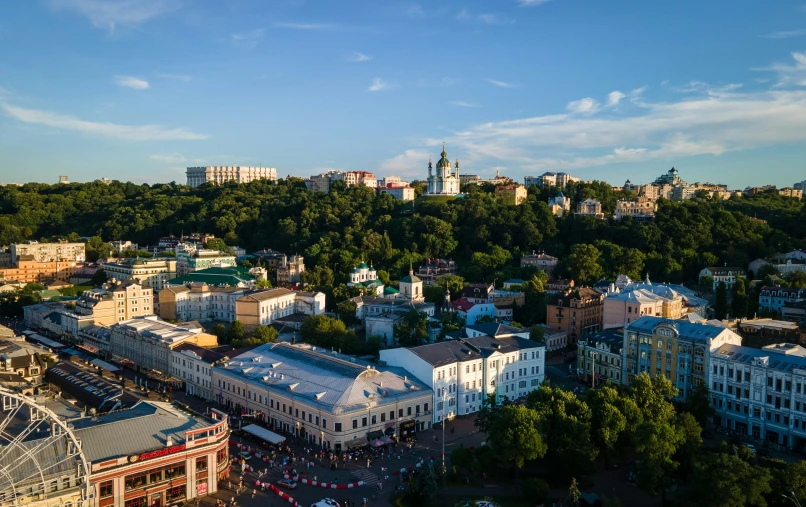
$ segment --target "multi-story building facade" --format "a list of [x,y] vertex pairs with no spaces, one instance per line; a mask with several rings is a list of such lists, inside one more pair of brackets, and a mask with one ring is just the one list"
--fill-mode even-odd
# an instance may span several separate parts
[[112,251],[119,254],[125,251],[130,250],[139,250],[139,245],[128,240],[120,240],[118,241],[113,241],[109,242]]
[[183,343],[193,343],[199,346],[214,346],[218,344],[216,336],[202,332],[199,328],[191,326],[181,326],[168,323],[154,315],[152,316],[138,317],[128,321],[124,321],[110,326],[110,351],[112,355],[131,361],[141,369],[157,371],[163,373],[171,373],[171,353],[172,349]]
[[547,325],[552,328],[566,331],[569,345],[575,346],[579,337],[601,331],[603,314],[604,295],[590,288],[582,287],[575,289],[569,289],[553,297],[547,306]]
[[524,184],[527,188],[533,185],[535,185],[541,188],[554,186],[564,188],[571,182],[579,182],[581,178],[574,177],[565,173],[560,172],[560,173],[547,172],[537,177],[529,176],[524,177]]
[[742,268],[733,266],[725,266],[723,267],[715,266],[705,268],[700,271],[699,276],[701,283],[704,278],[712,278],[712,290],[715,291],[720,282],[724,282],[727,288],[730,289],[738,277],[745,277],[745,272]]
[[470,338],[462,338],[409,348],[381,349],[380,358],[388,364],[400,367],[410,372],[433,391],[433,423],[477,412],[488,395],[494,395],[497,401],[519,399],[539,387],[543,380],[545,372],[545,347],[541,344],[516,336],[500,338],[488,336],[477,336]]
[[195,188],[206,183],[211,182],[218,184],[222,184],[230,181],[238,183],[247,183],[254,180],[259,180],[263,179],[273,181],[277,181],[277,168],[259,167],[233,166],[206,166],[204,167],[188,167],[186,171],[187,181],[187,185]]
[[797,250],[783,255],[778,255],[772,258],[766,259],[760,258],[750,262],[748,266],[749,271],[756,273],[764,266],[769,265],[776,269],[779,274],[786,277],[798,271],[806,271],[806,253]]
[[609,329],[589,336],[577,342],[577,375],[585,381],[594,386],[604,382],[609,382],[615,384],[621,384],[623,380],[622,373],[624,330],[620,328],[616,329]]
[[79,263],[83,263],[86,259],[85,250],[85,243],[72,243],[64,241],[53,243],[41,243],[34,241],[10,245],[11,263],[15,264],[23,258],[29,259],[38,262],[45,262],[68,261]]
[[785,187],[778,190],[779,195],[799,199],[803,199],[803,190],[798,188]]
[[211,418],[189,414],[167,403],[142,401],[131,408],[71,421],[72,428],[82,445],[82,450],[90,468],[88,472],[91,491],[90,507],[152,507],[187,503],[195,499],[217,492],[219,482],[228,478],[230,464],[228,446],[230,432],[226,414],[214,409],[210,411]]
[[766,346],[760,349],[735,345],[724,345],[712,352],[709,385],[712,406],[716,411],[715,424],[755,438],[801,450],[806,446],[806,349],[795,344],[784,343]]
[[654,200],[646,197],[639,197],[638,199],[632,200],[617,200],[614,218],[620,220],[627,216],[629,216],[636,220],[641,221],[653,220],[657,206]]
[[684,316],[685,311],[683,303],[683,298],[671,289],[664,291],[663,295],[644,289],[634,289],[608,293],[604,299],[603,310],[603,329],[620,328],[646,315],[671,319],[678,319]]
[[295,302],[296,296],[294,292],[284,288],[276,288],[245,294],[236,300],[236,319],[248,327],[253,327],[259,325],[270,325],[276,318],[285,317],[297,313]]
[[577,208],[576,215],[581,215],[592,216],[598,219],[604,219],[604,215],[602,210],[602,206],[600,202],[591,198],[581,201],[577,204]]
[[496,197],[502,199],[506,204],[519,205],[527,199],[527,191],[524,186],[515,184],[510,185],[496,186],[495,193]]
[[118,322],[131,319],[140,316],[153,314],[153,289],[144,287],[131,280],[126,282],[118,283],[109,282],[103,286],[85,291],[75,302],[75,314],[83,316],[92,316],[94,324],[108,326]]
[[305,270],[304,257],[299,255],[293,255],[290,261],[287,261],[285,256],[281,265],[277,267],[276,273],[277,277],[277,283],[281,285],[298,284],[302,282],[302,274]]
[[434,285],[440,276],[451,275],[455,275],[457,272],[456,262],[451,259],[430,258],[426,259],[426,263],[418,268],[417,275],[423,282],[427,286]]
[[405,201],[411,201],[415,199],[415,192],[414,188],[407,185],[403,186],[400,186],[392,184],[389,184],[386,186],[378,188],[378,192],[388,194],[398,200]]
[[726,344],[741,345],[741,336],[724,327],[703,323],[695,323],[685,320],[672,320],[651,316],[645,316],[624,327],[623,346],[624,359],[622,377],[624,383],[629,384],[636,375],[645,372],[651,376],[664,375],[678,390],[677,401],[684,401],[692,390],[698,385],[707,383],[711,352]]
[[201,347],[192,343],[183,343],[172,349],[171,354],[171,375],[182,381],[184,390],[187,394],[197,396],[210,401],[216,400],[212,385],[212,369],[215,365],[230,359],[232,351],[227,354]]
[[345,172],[337,172],[331,175],[331,182],[336,181],[343,181],[347,187],[362,185],[372,188],[377,188],[377,180],[374,174],[366,171],[347,171]]
[[250,255],[259,261],[262,265],[267,266],[272,268],[276,268],[286,261],[286,255],[282,252],[269,249],[263,249],[263,250],[254,252]]
[[178,250],[176,253],[176,267],[177,275],[180,276],[193,272],[214,267],[236,267],[236,256],[214,250],[197,249],[195,250]]
[[402,439],[413,437],[416,433],[431,426],[434,396],[430,388],[402,368],[374,365],[353,357],[303,344],[276,343],[262,345],[214,368],[212,372],[213,387],[217,400],[222,404],[254,417],[274,428],[326,449],[343,450],[388,435],[395,435]]
[[212,320],[226,322],[233,322],[236,318],[236,300],[254,290],[242,287],[226,287],[210,286],[202,282],[196,282],[184,285],[169,285],[159,292],[159,313],[161,318],[168,320],[178,320],[183,322],[195,320],[203,322]]
[[5,268],[0,268],[0,280],[8,280],[23,284],[32,283],[42,283],[51,280],[56,280],[67,282],[79,271],[81,265],[74,261],[39,261],[35,260],[30,256],[21,256],[11,267]]
[[556,216],[562,216],[566,213],[570,212],[571,202],[570,197],[566,197],[561,191],[556,196],[548,199],[548,205],[552,213]]
[[780,314],[787,303],[794,303],[806,300],[806,289],[800,289],[772,286],[763,286],[760,292],[759,301],[759,310],[773,311]]
[[538,270],[543,271],[551,278],[553,276],[559,261],[556,257],[543,253],[545,252],[537,253],[533,251],[532,254],[523,255],[520,260],[520,265],[522,268],[532,266],[537,268]]
[[145,287],[160,291],[171,280],[177,276],[176,265],[176,258],[164,257],[166,258],[141,258],[121,259],[115,262],[102,262],[101,266],[107,278],[119,281],[127,281],[131,280]]

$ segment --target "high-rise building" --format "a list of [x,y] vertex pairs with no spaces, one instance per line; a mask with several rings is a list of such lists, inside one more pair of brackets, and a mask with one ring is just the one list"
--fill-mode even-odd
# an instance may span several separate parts
[[85,262],[85,243],[60,241],[55,243],[40,243],[36,241],[30,241],[26,243],[14,244],[10,245],[11,263],[16,264],[22,256],[31,256],[30,259],[39,262],[55,262],[62,261]]
[[276,168],[260,167],[228,166],[207,166],[203,167],[188,167],[186,171],[187,179],[187,186],[196,187],[208,182],[213,182],[219,184],[231,181],[238,183],[247,183],[254,180],[266,179],[272,181],[277,181],[277,172]]

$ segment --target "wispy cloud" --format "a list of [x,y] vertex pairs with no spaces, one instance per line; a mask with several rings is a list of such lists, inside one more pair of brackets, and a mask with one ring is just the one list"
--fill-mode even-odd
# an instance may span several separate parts
[[182,0],[50,0],[50,4],[57,10],[68,10],[77,12],[89,18],[94,27],[109,29],[112,33],[118,25],[135,25],[177,9],[182,5]]
[[451,104],[457,106],[471,108],[480,107],[480,104],[471,102],[463,101],[452,101]]
[[514,86],[510,83],[499,80],[493,79],[487,79],[488,82],[496,86],[504,88],[511,88]]
[[193,77],[189,75],[179,74],[161,73],[156,76],[162,79],[168,79],[181,81],[186,82],[192,81]]
[[797,29],[799,30],[778,31],[763,35],[760,37],[771,39],[784,39],[802,36],[806,34],[806,29]]
[[463,8],[462,10],[457,13],[456,18],[458,20],[466,20],[470,19],[471,16],[469,12],[466,8]]
[[478,21],[490,25],[497,25],[514,24],[516,20],[509,18],[503,18],[494,13],[484,13],[476,14],[472,13],[465,8],[464,8],[458,12],[455,18],[461,21]]
[[273,25],[278,28],[282,28],[302,30],[331,30],[339,28],[338,25],[326,23],[310,23],[288,22],[280,22]]
[[547,3],[552,0],[518,0],[518,4],[521,6],[525,7],[536,6],[541,5]]
[[373,92],[386,90],[391,89],[391,85],[387,82],[381,78],[375,77],[372,81],[371,85],[369,86],[368,91]]
[[11,117],[24,123],[45,126],[61,130],[78,132],[98,136],[133,141],[197,140],[207,138],[208,136],[180,128],[176,129],[168,129],[155,125],[130,126],[104,122],[95,122],[83,120],[70,115],[64,115],[49,111],[24,108],[0,102],[0,108]]
[[246,32],[231,34],[231,40],[234,46],[251,49],[256,47],[265,34],[266,29],[256,29]]
[[132,76],[127,76],[119,75],[114,78],[115,83],[119,86],[133,89],[138,90],[142,90],[149,89],[150,85],[148,81]]
[[403,6],[403,10],[404,14],[412,18],[422,18],[426,16],[425,12],[423,8],[420,4],[414,3],[410,3]]
[[806,86],[806,53],[802,52],[791,52],[793,63],[789,64],[783,63],[775,63],[768,67],[752,69],[759,71],[768,71],[776,73],[778,77],[777,87],[781,87],[789,85],[802,86]]
[[600,109],[600,103],[592,98],[588,97],[575,101],[569,102],[566,107],[567,110],[573,113],[588,114],[592,114],[596,112]]
[[353,52],[348,58],[348,62],[359,63],[366,62],[372,60],[373,58],[372,56],[359,52]]
[[429,151],[422,149],[410,149],[399,155],[381,162],[378,167],[377,172],[381,174],[393,174],[404,177],[413,178],[422,178],[426,173]]
[[619,91],[613,91],[608,94],[607,106],[613,106],[618,105],[621,100],[627,96]]
[[160,163],[172,165],[199,164],[198,163],[203,163],[203,159],[193,158],[195,159],[188,158],[184,156],[175,154],[156,154],[148,156],[150,159]]

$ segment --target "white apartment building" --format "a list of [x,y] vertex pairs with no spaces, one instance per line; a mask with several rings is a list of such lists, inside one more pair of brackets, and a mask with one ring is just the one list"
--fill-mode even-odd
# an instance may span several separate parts
[[391,185],[386,187],[382,187],[377,190],[381,193],[385,193],[390,195],[394,198],[398,200],[407,201],[411,201],[415,199],[415,191],[413,187],[407,186],[393,186]]
[[384,436],[396,435],[399,439],[406,439],[431,426],[432,390],[401,368],[371,364],[356,358],[305,344],[274,343],[256,347],[212,369],[213,391],[218,402],[234,409],[239,413],[249,414],[274,429],[290,433],[312,444],[327,449],[344,450]]
[[187,186],[196,187],[208,182],[213,182],[220,184],[230,181],[238,183],[247,183],[254,180],[264,179],[272,181],[277,181],[277,168],[259,167],[233,166],[206,166],[204,167],[188,167],[186,171],[187,181]]
[[638,199],[632,200],[617,200],[614,218],[620,220],[627,216],[633,217],[634,219],[641,220],[653,219],[657,208],[657,205],[654,200],[646,197],[639,197]]
[[195,327],[174,325],[164,321],[155,315],[139,317],[110,326],[110,341],[111,353],[115,356],[129,360],[139,367],[164,373],[171,373],[171,350],[182,343],[194,343],[200,346],[213,346],[218,344],[216,336],[205,333],[200,329]]
[[738,267],[724,266],[726,267],[712,266],[703,269],[699,274],[699,279],[710,277],[712,280],[712,290],[715,291],[720,282],[724,282],[728,291],[732,286],[738,277],[745,277],[745,272],[742,268]]
[[347,187],[361,184],[371,188],[377,188],[377,180],[373,173],[362,171],[329,171],[329,172],[311,176],[310,179],[310,187],[312,191],[319,192],[328,193],[332,185],[335,181],[343,181]]
[[477,412],[488,394],[494,394],[498,400],[520,398],[539,387],[545,376],[545,345],[516,336],[497,338],[486,336],[476,336],[469,338],[462,338],[409,348],[384,349],[380,351],[380,359],[389,365],[400,367],[408,371],[434,391],[434,402],[433,423]]
[[53,243],[40,243],[36,241],[30,241],[26,243],[14,244],[10,245],[11,264],[17,264],[22,256],[31,256],[33,261],[40,262],[48,262],[69,261],[82,263],[86,260],[85,251],[85,243],[71,243],[64,241]]
[[200,347],[192,343],[183,343],[172,349],[171,354],[171,375],[183,381],[185,392],[190,395],[195,395],[207,400],[214,400],[215,396],[212,386],[212,369],[216,364],[228,360],[229,356],[212,350]]
[[195,282],[188,285],[173,286],[169,285],[159,292],[159,313],[161,318],[173,320],[186,321],[196,320],[202,322],[213,320],[225,322],[233,322],[236,318],[236,303],[237,299],[248,293],[253,292],[253,289],[238,287],[220,287],[210,286],[205,283]]
[[141,258],[121,259],[115,262],[102,262],[101,266],[107,278],[122,281],[132,280],[143,286],[159,291],[172,279],[176,277],[176,258]]
[[712,405],[717,414],[713,419],[716,424],[755,438],[801,450],[806,446],[806,349],[795,344],[784,343],[767,346],[758,349],[736,345],[724,345],[711,353],[711,366],[709,384]]
[[570,182],[579,182],[581,178],[573,177],[566,173],[559,173],[547,172],[537,177],[531,176],[526,176],[524,179],[524,184],[527,188],[533,185],[535,185],[541,188],[548,186],[555,186],[563,188]]

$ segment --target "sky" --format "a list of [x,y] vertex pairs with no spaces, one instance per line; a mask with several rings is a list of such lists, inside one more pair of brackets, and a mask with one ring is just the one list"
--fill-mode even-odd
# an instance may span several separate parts
[[277,167],[279,175],[309,176],[328,170],[363,170],[411,179],[426,177],[429,156],[437,161],[443,142],[464,173],[490,177],[498,171],[515,179],[560,170],[587,180],[646,183],[675,166],[686,181],[719,182],[734,188],[767,184],[786,186],[806,179],[806,1],[712,0],[643,1],[605,0],[476,0],[413,2],[388,0],[27,0],[0,2],[0,182],[55,181],[62,174],[77,182],[106,178],[143,183],[183,181],[186,166],[239,164]]

